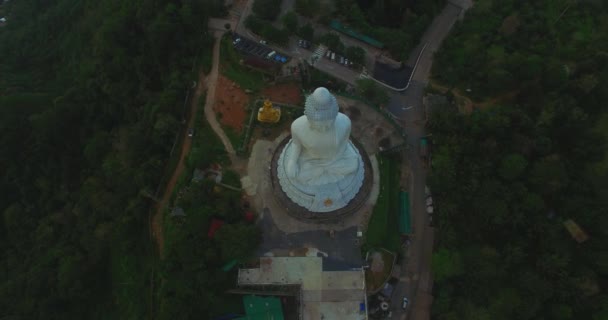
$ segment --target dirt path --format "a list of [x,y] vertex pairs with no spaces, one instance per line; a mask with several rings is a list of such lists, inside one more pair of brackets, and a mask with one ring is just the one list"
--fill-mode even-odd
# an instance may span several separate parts
[[218,78],[219,68],[219,61],[221,37],[220,35],[216,34],[216,40],[213,49],[213,62],[211,71],[208,77],[207,95],[205,105],[205,116],[211,127],[218,136],[224,145],[229,155],[232,162],[234,163],[236,159],[235,151],[230,141],[222,129],[216,118],[213,108],[216,92],[216,83]]
[[[162,225],[163,211],[167,206],[177,181],[183,171],[185,158],[188,154],[191,148],[192,141],[187,135],[188,130],[184,130],[184,136],[179,161],[172,175],[165,188],[161,201],[157,203],[155,213],[152,219],[151,227],[152,229],[152,236],[154,237],[157,244],[159,255],[162,260],[164,251],[164,239]],[[207,87],[207,83],[204,72],[201,71],[200,73],[196,90],[192,98],[189,113],[189,121],[186,128],[193,128],[199,103],[199,99]]]
[[243,174],[246,167],[246,161],[237,157],[235,150],[232,144],[221,127],[216,117],[213,107],[215,102],[216,90],[216,84],[218,79],[219,69],[219,62],[221,38],[223,33],[221,32],[216,32],[215,34],[216,40],[213,49],[213,62],[211,71],[207,79],[207,93],[204,111],[205,111],[205,117],[212,129],[220,139],[228,154],[232,164],[232,169],[233,169],[240,174]]

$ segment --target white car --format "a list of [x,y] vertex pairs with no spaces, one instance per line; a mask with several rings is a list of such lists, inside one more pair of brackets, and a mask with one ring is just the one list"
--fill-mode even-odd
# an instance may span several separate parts
[[407,308],[409,301],[406,297],[403,297],[402,304],[402,309],[406,310],[405,309]]
[[259,41],[260,44],[266,45],[267,43],[267,41],[262,39],[262,40]]

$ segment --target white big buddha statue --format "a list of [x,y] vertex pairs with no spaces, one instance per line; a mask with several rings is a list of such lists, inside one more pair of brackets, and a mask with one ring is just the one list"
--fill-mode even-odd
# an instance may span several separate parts
[[351,126],[351,120],[344,114],[338,112],[338,105],[335,97],[325,88],[319,87],[306,99],[304,115],[295,120],[291,126],[292,137],[283,150],[279,158],[277,167],[279,182],[282,189],[291,200],[312,212],[327,212],[339,209],[347,205],[349,201],[353,199],[361,187],[364,177],[364,166],[362,158],[357,149],[350,140]]

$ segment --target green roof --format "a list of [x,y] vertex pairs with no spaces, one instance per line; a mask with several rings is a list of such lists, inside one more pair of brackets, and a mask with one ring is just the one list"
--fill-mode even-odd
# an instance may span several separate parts
[[399,211],[399,232],[402,234],[411,234],[411,223],[410,210],[409,195],[407,192],[401,191],[399,197],[400,208]]
[[383,48],[384,44],[381,42],[368,36],[361,34],[354,30],[344,26],[338,20],[333,20],[329,23],[331,28],[361,41],[378,48]]
[[245,308],[246,316],[236,319],[239,320],[284,320],[281,303],[279,299],[275,297],[263,297],[251,295],[243,296],[243,303]]
[[230,271],[238,262],[235,258],[227,263],[222,267],[223,271],[226,272]]

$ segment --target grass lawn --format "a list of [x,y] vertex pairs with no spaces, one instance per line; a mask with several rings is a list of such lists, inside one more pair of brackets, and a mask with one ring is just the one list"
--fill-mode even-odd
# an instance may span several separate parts
[[243,90],[248,89],[258,92],[265,84],[264,73],[252,70],[240,64],[242,57],[234,48],[229,37],[222,38],[220,58],[221,60],[221,73],[239,85]]
[[368,248],[373,247],[383,247],[394,252],[398,250],[400,246],[400,237],[398,231],[398,216],[397,216],[399,205],[399,160],[391,157],[383,156],[379,156],[378,159],[380,175],[380,192],[369,223],[366,235],[366,245]]
[[[395,256],[389,253],[384,250],[379,250],[384,262],[384,267],[382,273],[377,273],[371,272],[370,268],[365,268],[365,275],[367,291],[369,292],[373,292],[379,289],[390,276],[395,258]],[[370,251],[370,256],[372,253]]]

